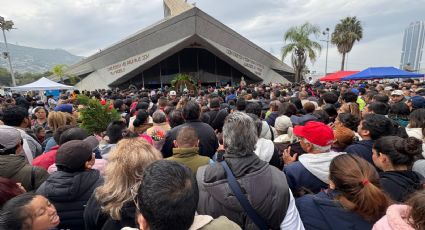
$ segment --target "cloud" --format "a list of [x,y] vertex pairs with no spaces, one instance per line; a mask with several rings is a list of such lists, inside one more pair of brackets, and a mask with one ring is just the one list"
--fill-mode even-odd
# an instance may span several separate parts
[[[254,0],[247,1],[238,0],[196,0],[196,6],[217,19],[266,50],[279,57],[281,48],[284,44],[282,38],[285,31],[292,26],[300,25],[307,21],[318,25],[323,29],[327,27],[332,29],[339,20],[347,16],[357,16],[362,22],[364,29],[364,38],[353,49],[348,58],[348,67],[359,69],[377,65],[398,66],[400,57],[403,30],[411,21],[424,20],[425,0],[377,0],[373,1],[361,0]],[[43,48],[62,48],[78,55],[88,56],[117,42],[163,18],[162,0],[146,0],[142,1],[132,0],[45,0],[41,1],[31,0],[2,1],[0,15],[13,20],[18,29],[7,33],[8,39],[11,43]],[[329,50],[328,70],[338,70],[341,57],[335,47],[331,46]],[[324,73],[325,48],[315,64],[309,68]],[[193,4],[195,0],[189,0]]]

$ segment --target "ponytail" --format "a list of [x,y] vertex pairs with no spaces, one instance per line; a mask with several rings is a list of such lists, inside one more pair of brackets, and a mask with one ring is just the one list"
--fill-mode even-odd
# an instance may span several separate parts
[[368,221],[376,221],[384,215],[386,210],[390,203],[388,196],[379,188],[379,175],[373,166],[365,160],[357,156],[349,154],[345,154],[335,157],[332,161],[330,167],[330,179],[335,185],[335,189],[342,193],[336,198],[344,208],[358,214]]

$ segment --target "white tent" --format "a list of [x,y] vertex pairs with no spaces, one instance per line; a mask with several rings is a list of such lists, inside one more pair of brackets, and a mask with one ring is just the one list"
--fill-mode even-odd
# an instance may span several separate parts
[[8,88],[12,91],[33,91],[52,90],[62,90],[75,89],[75,87],[62,84],[52,81],[44,77],[43,77],[38,80],[34,82],[25,85],[14,87],[10,87]]

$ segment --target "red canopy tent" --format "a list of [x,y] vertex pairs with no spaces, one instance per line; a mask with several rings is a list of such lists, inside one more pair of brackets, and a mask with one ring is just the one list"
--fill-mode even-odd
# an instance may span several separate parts
[[346,77],[350,75],[358,73],[360,71],[337,71],[339,72],[332,73],[320,78],[320,81],[340,81],[342,77],[343,78]]

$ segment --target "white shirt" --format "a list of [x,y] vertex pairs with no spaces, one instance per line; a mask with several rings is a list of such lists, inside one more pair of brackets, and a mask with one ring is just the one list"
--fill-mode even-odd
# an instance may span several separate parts
[[295,200],[292,193],[290,189],[289,188],[290,199],[287,211],[284,219],[280,225],[280,229],[283,230],[305,230],[295,203]]

